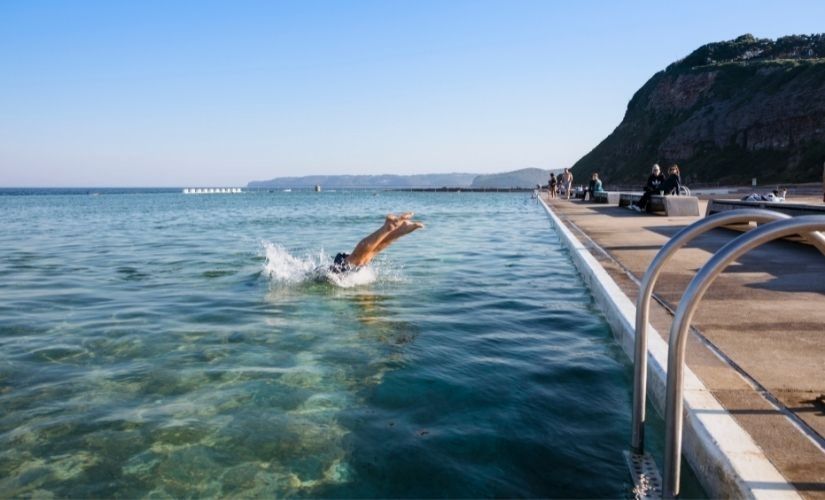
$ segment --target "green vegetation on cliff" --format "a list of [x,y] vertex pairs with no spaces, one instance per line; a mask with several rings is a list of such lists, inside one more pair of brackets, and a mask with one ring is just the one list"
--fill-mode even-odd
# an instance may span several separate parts
[[746,35],[731,41],[705,45],[651,78],[632,98],[624,118],[615,131],[574,165],[573,170],[577,177],[597,170],[607,183],[638,183],[644,181],[652,163],[680,163],[686,181],[696,183],[749,183],[754,176],[764,183],[807,182],[821,180],[825,149],[825,35],[791,36],[773,41]]

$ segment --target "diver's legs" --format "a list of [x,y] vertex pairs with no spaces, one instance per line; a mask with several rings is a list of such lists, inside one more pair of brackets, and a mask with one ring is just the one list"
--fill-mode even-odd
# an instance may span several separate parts
[[424,227],[422,222],[404,221],[404,223],[393,231],[381,241],[374,251],[376,254],[381,252],[393,242],[399,238],[416,230]]
[[350,256],[347,257],[347,261],[351,264],[356,266],[360,266],[368,264],[379,253],[389,246],[395,240],[418,229],[423,227],[423,224],[419,222],[412,222],[406,219],[401,219],[399,224],[390,231],[376,244],[368,248],[359,244]]
[[369,262],[374,256],[375,249],[382,241],[385,238],[396,229],[402,225],[414,215],[411,211],[398,216],[391,214],[387,215],[384,224],[377,230],[360,241],[355,247],[347,259],[350,264],[357,265],[363,265]]

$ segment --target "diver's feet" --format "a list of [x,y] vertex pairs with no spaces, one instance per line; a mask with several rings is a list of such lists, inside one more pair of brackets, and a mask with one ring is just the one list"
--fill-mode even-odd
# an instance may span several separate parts
[[400,226],[404,221],[408,221],[415,214],[412,212],[406,212],[400,215],[396,215],[391,213],[386,216],[385,222],[385,226],[390,229],[394,229]]
[[416,230],[424,227],[424,223],[405,220],[400,227],[396,230],[399,234],[399,236],[408,234]]

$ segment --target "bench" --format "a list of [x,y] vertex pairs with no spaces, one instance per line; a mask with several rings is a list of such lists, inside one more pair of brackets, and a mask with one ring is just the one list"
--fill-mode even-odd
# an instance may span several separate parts
[[597,191],[593,193],[593,202],[598,203],[607,203],[612,204],[620,202],[620,194],[622,194],[618,192],[602,191]]
[[[667,216],[673,217],[678,216],[700,216],[699,209],[698,198],[694,196],[666,195],[652,195],[646,207],[646,212],[657,213],[663,213]],[[618,206],[625,207],[633,203],[637,203],[642,197],[643,193],[620,193]]]
[[633,203],[637,203],[642,197],[642,193],[632,192],[620,192],[620,198],[618,204],[619,207],[626,207]]

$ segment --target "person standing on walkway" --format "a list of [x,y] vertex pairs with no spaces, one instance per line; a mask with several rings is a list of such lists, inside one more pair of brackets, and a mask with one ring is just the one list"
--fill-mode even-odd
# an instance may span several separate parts
[[549,185],[549,192],[550,198],[554,198],[556,197],[557,187],[557,180],[555,174],[551,172],[550,174]]
[[572,191],[573,175],[570,171],[569,168],[565,168],[562,177],[562,183],[565,187],[565,191],[566,199],[569,200],[571,191]]

